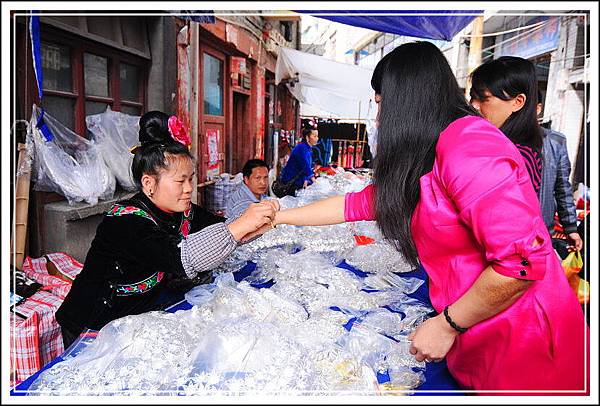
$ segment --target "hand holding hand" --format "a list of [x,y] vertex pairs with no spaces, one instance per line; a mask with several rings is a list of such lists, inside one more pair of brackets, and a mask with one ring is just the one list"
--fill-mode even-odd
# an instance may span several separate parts
[[272,206],[275,211],[276,212],[280,210],[280,204],[278,199],[267,198],[263,198],[265,199],[261,200],[260,204],[267,204],[271,206]]
[[260,229],[266,225],[270,225],[275,216],[276,211],[273,204],[265,203],[252,203],[238,219],[229,224],[229,229],[236,241],[240,241],[246,235]]
[[241,240],[243,242],[249,241],[257,236],[261,235],[275,228],[279,223],[277,219],[281,212],[279,210],[280,208],[278,200],[269,200],[270,202],[274,202],[277,206],[277,210],[273,219],[270,223],[264,225],[260,228],[243,236]]

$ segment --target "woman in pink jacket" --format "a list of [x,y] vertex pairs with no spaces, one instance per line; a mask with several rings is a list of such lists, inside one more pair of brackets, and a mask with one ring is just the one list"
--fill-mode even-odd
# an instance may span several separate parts
[[439,314],[420,325],[411,335],[411,351],[419,361],[437,361],[446,358],[449,371],[462,387],[482,393],[558,393],[575,395],[589,393],[589,333],[579,304],[568,284],[541,216],[535,193],[522,157],[510,140],[483,118],[467,103],[443,54],[431,42],[407,43],[395,49],[377,65],[371,84],[380,98],[378,148],[374,168],[374,183],[360,192],[331,198],[301,208],[277,212],[275,222],[300,225],[320,225],[362,220],[376,220],[384,236],[414,265],[421,263],[428,275],[431,302]]

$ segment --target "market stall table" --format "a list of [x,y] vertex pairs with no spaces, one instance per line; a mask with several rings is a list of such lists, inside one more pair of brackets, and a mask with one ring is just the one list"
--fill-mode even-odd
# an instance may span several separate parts
[[[426,365],[425,374],[425,382],[415,389],[414,395],[462,395],[458,386],[449,373],[445,361],[437,363],[430,363]],[[21,396],[35,394],[28,389],[42,372],[62,361],[67,357],[77,356],[80,351],[96,338],[98,332],[89,330],[76,341],[61,355],[48,364],[42,369],[15,387],[10,394],[14,396]],[[427,283],[423,283],[414,293],[409,294],[410,297],[430,306]],[[257,266],[252,262],[248,262],[245,267],[233,273],[235,281],[240,282],[249,276]],[[400,277],[417,278],[427,282],[427,277],[424,269],[420,268],[411,272],[399,273]],[[193,307],[189,302],[182,300],[166,310],[172,313],[182,310],[188,310]],[[365,273],[342,261],[337,266],[345,269],[359,276],[364,277]],[[378,373],[377,377],[378,383],[383,384],[389,380],[389,375]],[[255,288],[268,288],[272,286],[273,281],[260,284],[252,283]],[[344,326],[347,330],[351,330],[355,318],[351,318]],[[340,310],[333,307],[330,310]]]

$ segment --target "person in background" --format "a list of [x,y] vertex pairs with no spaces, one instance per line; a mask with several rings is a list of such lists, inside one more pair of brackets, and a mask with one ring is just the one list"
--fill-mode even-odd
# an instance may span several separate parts
[[281,173],[282,168],[286,165],[291,153],[292,149],[289,143],[286,139],[281,139],[279,143],[278,150],[278,158],[276,170],[276,173]]
[[542,129],[537,122],[537,79],[533,63],[523,58],[510,56],[504,56],[485,63],[476,68],[471,75],[472,86],[470,90],[471,104],[492,124],[502,131],[517,147],[523,158],[535,192],[539,194],[541,183],[543,165],[542,150]]
[[139,147],[135,147],[131,173],[140,191],[131,198],[117,203],[104,215],[86,257],[83,269],[74,281],[72,287],[56,314],[56,320],[61,325],[65,349],[86,329],[98,330],[113,319],[164,308],[163,298],[167,283],[174,278],[194,278],[199,274],[206,273],[224,261],[245,235],[271,222],[276,206],[271,203],[253,204],[237,219],[228,223],[191,202],[194,160],[189,151],[190,140],[177,117],[158,111],[151,111],[141,116],[139,124]]
[[316,124],[309,124],[303,128],[301,133],[302,137],[302,141],[293,148],[289,159],[282,171],[280,176],[282,183],[286,184],[290,182],[294,182],[294,189],[297,190],[301,188],[305,188],[316,180],[313,169],[312,154],[312,147],[317,144],[319,139]]
[[[551,236],[554,235],[555,214],[558,213],[558,218],[568,242],[567,250],[581,250],[583,246],[583,240],[578,232],[576,207],[574,201],[572,185],[569,180],[571,170],[571,166],[568,154],[565,134],[543,127],[543,149],[544,163],[541,186],[539,196],[543,218]],[[541,91],[537,93],[537,116],[541,114],[543,108]],[[558,243],[554,241],[555,249]]]
[[463,388],[479,391],[552,391],[571,390],[583,396],[589,385],[589,333],[577,300],[568,284],[545,227],[537,200],[525,162],[516,147],[498,128],[479,116],[465,99],[443,53],[430,42],[405,43],[393,50],[385,60],[380,61],[373,74],[373,89],[381,95],[377,153],[372,184],[359,192],[333,197],[301,207],[276,212],[274,224],[312,225],[338,224],[345,221],[376,220],[383,235],[414,266],[421,264],[428,275],[430,300],[438,315],[425,321],[409,336],[411,353],[419,361],[439,361],[445,358],[451,374]]
[[226,204],[225,217],[230,218],[235,218],[242,214],[251,204],[260,202],[263,198],[267,197],[269,186],[269,168],[265,161],[258,159],[251,159],[246,162],[242,170],[243,178],[243,182],[230,196]]
[[[559,215],[571,242],[569,249],[581,249],[581,240],[576,231],[576,215],[571,186],[569,182],[570,165],[566,149],[566,140],[564,135],[542,128],[537,120],[541,110],[541,93],[538,88],[535,67],[532,62],[518,57],[506,56],[483,64],[472,72],[471,104],[489,121],[503,132],[517,147],[523,157],[541,206],[542,216],[551,236],[554,234],[554,215],[558,206]],[[553,239],[553,246],[560,253],[567,250],[559,239]]]

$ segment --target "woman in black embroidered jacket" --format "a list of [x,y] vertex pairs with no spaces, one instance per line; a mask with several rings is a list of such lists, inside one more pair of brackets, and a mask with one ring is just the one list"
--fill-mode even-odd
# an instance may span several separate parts
[[83,269],[75,280],[69,293],[55,315],[63,333],[63,341],[66,349],[86,328],[98,330],[113,319],[159,309],[159,299],[169,278],[194,278],[197,274],[212,269],[225,260],[245,235],[270,222],[274,215],[273,203],[254,204],[238,218],[229,220],[213,215],[191,202],[192,182],[194,171],[194,162],[188,147],[191,143],[178,118],[153,110],[140,117],[139,137],[141,145],[135,149],[132,167],[132,175],[140,190],[134,197],[114,205],[105,215],[88,252]]

